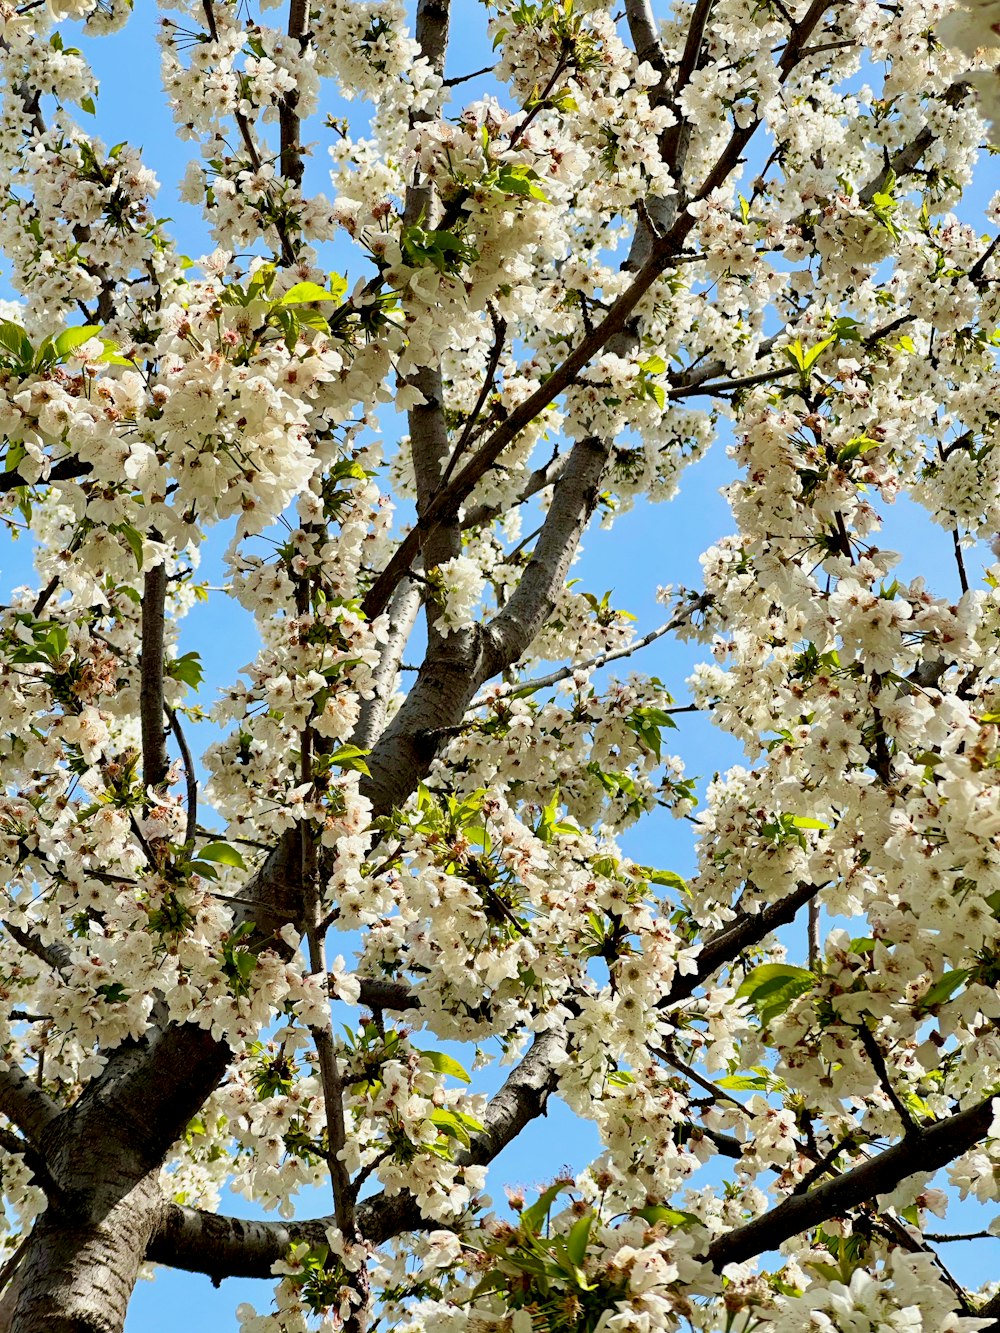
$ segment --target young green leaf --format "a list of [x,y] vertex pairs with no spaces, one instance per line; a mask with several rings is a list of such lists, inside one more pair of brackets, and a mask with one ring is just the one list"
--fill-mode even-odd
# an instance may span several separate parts
[[230,844],[223,842],[213,842],[207,844],[198,850],[199,859],[242,869],[246,868],[245,862],[240,852]]

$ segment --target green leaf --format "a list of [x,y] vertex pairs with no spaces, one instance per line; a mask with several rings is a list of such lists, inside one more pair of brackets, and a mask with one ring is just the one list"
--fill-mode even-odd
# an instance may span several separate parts
[[919,1001],[917,1007],[922,1010],[928,1010],[947,1001],[963,986],[972,973],[972,969],[965,968],[946,972],[933,984]]
[[53,346],[58,359],[62,360],[73,350],[93,338],[99,338],[101,331],[101,326],[95,325],[84,325],[66,329],[55,338]]
[[652,1205],[634,1210],[634,1215],[642,1218],[651,1225],[663,1224],[672,1229],[680,1228],[686,1230],[703,1225],[701,1219],[693,1213],[660,1205]]
[[640,370],[649,375],[656,375],[664,373],[667,369],[667,365],[663,358],[658,355],[653,355],[640,364]]
[[571,1187],[570,1181],[559,1181],[545,1189],[535,1203],[521,1212],[520,1217],[520,1230],[533,1234],[539,1233],[553,1203],[558,1195]]
[[808,350],[804,349],[800,341],[796,340],[782,349],[783,354],[788,361],[798,369],[803,380],[807,380],[812,367],[826,348],[838,340],[835,335],[822,340],[812,348]]
[[591,1228],[595,1220],[596,1215],[593,1211],[589,1211],[578,1219],[572,1227],[566,1240],[566,1250],[571,1260],[577,1268],[582,1269],[587,1249]]
[[331,752],[329,756],[330,763],[351,771],[356,771],[365,776],[372,776],[365,760],[370,751],[361,749],[352,745],[345,745]]
[[496,179],[496,188],[503,193],[528,196],[543,202],[547,202],[547,197],[537,183],[539,178],[535,169],[523,164],[506,164],[501,167]]
[[716,1079],[718,1086],[731,1091],[767,1091],[770,1085],[770,1079],[765,1075],[756,1075],[738,1074]]
[[243,856],[236,848],[225,842],[212,842],[199,849],[198,854],[199,859],[242,869],[246,868]]
[[814,974],[806,969],[787,964],[764,964],[754,969],[744,980],[737,992],[737,999],[747,999],[757,1013],[762,1027],[766,1027],[772,1019],[782,1014],[797,997],[812,989],[816,979]]
[[818,359],[824,350],[833,343],[838,340],[834,337],[828,337],[817,344],[805,354],[804,361],[804,370],[808,372]]
[[80,99],[79,105],[83,111],[92,115],[96,115],[96,106],[93,97],[88,95]]
[[103,984],[97,988],[97,994],[101,995],[109,1004],[115,1004],[122,1003],[129,998],[129,994],[121,982]]
[[320,302],[335,303],[339,304],[340,298],[324,288],[313,282],[305,281],[293,285],[280,299],[278,304],[284,306]]
[[860,325],[859,321],[849,316],[841,316],[834,320],[831,326],[831,334],[840,341],[852,341],[856,342],[861,340],[861,335],[859,331]]
[[455,1139],[465,1147],[469,1147],[471,1143],[471,1138],[467,1129],[462,1123],[461,1119],[454,1111],[443,1108],[435,1108],[432,1112],[430,1118],[439,1131],[447,1137]]
[[440,1051],[418,1051],[417,1053],[428,1063],[435,1072],[453,1077],[466,1084],[471,1083],[471,1077],[462,1065],[450,1056]]
[[806,969],[788,964],[772,963],[758,966],[747,975],[737,991],[737,998],[751,999],[758,990],[774,981],[786,982],[796,980],[801,980],[811,985],[815,979],[814,974]]
[[172,679],[180,681],[196,691],[204,679],[204,672],[199,653],[191,651],[166,663],[165,672]]
[[305,308],[297,311],[298,324],[324,333],[330,333],[330,326],[328,321],[320,312],[310,308]]
[[135,367],[137,363],[132,359],[119,355],[116,342],[109,339],[102,339],[105,350],[103,355],[99,359],[101,364]]
[[26,371],[30,369],[34,361],[34,349],[23,328],[10,321],[0,321],[0,346],[13,354],[19,363],[17,368]]
[[687,881],[682,877],[671,871],[642,866],[637,868],[648,882],[662,886],[672,888],[684,893],[688,891]]
[[811,817],[794,815],[790,819],[791,826],[800,829],[827,830],[831,827],[829,824]]
[[117,524],[117,529],[125,538],[132,552],[137,564],[137,570],[141,570],[143,565],[143,539],[138,530],[128,523]]
[[866,453],[872,449],[879,447],[882,442],[865,435],[861,435],[851,439],[848,443],[838,451],[837,461],[842,464]]

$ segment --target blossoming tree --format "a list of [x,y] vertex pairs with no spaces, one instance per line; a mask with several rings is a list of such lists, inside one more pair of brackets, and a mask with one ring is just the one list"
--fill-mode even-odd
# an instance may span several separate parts
[[[203,209],[206,257],[186,259],[151,206],[158,183],[137,148],[92,134],[97,89],[85,53],[132,18],[130,0],[1,0],[3,244],[9,295],[0,324],[1,517],[32,540],[38,582],[0,608],[2,1175],[6,1207],[3,1325],[15,1333],[114,1333],[145,1264],[263,1280],[259,1302],[238,1310],[245,1331],[385,1327],[421,1333],[1000,1329],[1000,1299],[954,1280],[927,1217],[963,1195],[1000,1199],[1000,678],[1000,570],[963,553],[1000,529],[999,243],[954,216],[986,133],[966,60],[936,37],[943,0],[676,0],[507,0],[461,7],[495,60],[478,101],[449,39],[449,0],[162,2],[162,74],[180,137],[195,145],[183,196]],[[736,530],[704,555],[704,586],[671,596],[666,626],[648,634],[567,575],[585,527],[644,498],[664,502],[728,416],[740,478],[728,490]],[[638,651],[661,631],[710,644],[691,696],[749,756],[701,794],[663,747],[675,706]],[[496,1216],[484,1196],[492,1162],[557,1097],[596,1128],[602,1151],[591,1167]],[[196,597],[232,598],[256,619],[260,652],[211,707],[223,739],[194,756],[201,663],[181,619]],[[953,537],[955,562],[903,583],[877,541],[881,513],[903,492]],[[698,871],[689,881],[626,856],[620,834],[657,805],[694,820]],[[224,590],[198,585],[198,549],[218,524],[231,534]],[[281,1218],[246,1222],[218,1213],[226,1184]],[[477,1070],[501,1054],[510,1071],[492,1097],[478,1091]],[[357,102],[346,122],[326,118],[331,90]],[[669,523],[650,576],[670,578]],[[312,1185],[330,1199],[317,1217],[296,1196]],[[350,246],[356,285],[327,269]]]

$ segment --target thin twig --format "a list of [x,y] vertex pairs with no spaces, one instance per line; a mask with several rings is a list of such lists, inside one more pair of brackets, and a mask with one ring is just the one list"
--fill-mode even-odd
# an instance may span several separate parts
[[680,385],[666,390],[666,396],[670,399],[679,399],[696,395],[716,395],[732,392],[785,378],[798,372],[795,367],[790,366],[742,377],[711,383],[699,383],[691,385]]
[[807,907],[808,962],[809,969],[815,972],[820,956],[820,907],[816,899],[811,899]]
[[[514,682],[495,691],[475,697],[468,706],[470,711],[512,696],[524,697],[567,679],[579,671],[591,671],[630,656],[687,622],[693,614],[707,607],[706,599],[700,598],[670,620],[624,647],[598,654],[581,662],[569,664],[545,676],[524,682]],[[694,711],[685,706],[674,711]]]
[[185,836],[186,844],[193,845],[197,831],[198,799],[198,784],[192,755],[175,709],[167,704],[166,710],[171,729],[178,744],[184,765],[187,796],[187,816]]
[[506,339],[507,327],[506,321],[493,315],[494,338],[482,384],[472,412],[466,421],[462,434],[453,450],[441,479],[442,484],[447,484],[459,459],[465,450],[484,406],[493,389],[496,372]]
[[807,1192],[817,1180],[827,1173],[835,1174],[834,1164],[844,1151],[857,1146],[855,1142],[856,1131],[852,1130],[847,1133],[834,1147],[816,1161],[814,1165],[807,1174],[798,1181],[791,1192],[793,1197]]
[[952,530],[955,557],[958,570],[961,589],[963,594],[969,592],[969,586],[961,544],[959,531],[957,527]]
[[670,1047],[660,1047],[652,1052],[710,1094],[714,1100],[727,1102],[748,1117],[753,1118],[754,1113],[742,1102],[703,1076],[673,1053]]
[[1000,234],[994,237],[985,251],[970,269],[968,275],[971,281],[977,283],[982,279],[987,264],[997,251],[1000,241]]
[[864,1022],[857,1029],[860,1040],[876,1073],[881,1087],[903,1124],[905,1136],[915,1133],[919,1128],[908,1109],[899,1097],[892,1083],[883,1054],[873,1034]]

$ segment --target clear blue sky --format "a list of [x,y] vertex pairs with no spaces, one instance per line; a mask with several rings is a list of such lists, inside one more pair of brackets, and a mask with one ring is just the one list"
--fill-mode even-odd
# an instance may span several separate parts
[[[615,605],[636,614],[640,633],[666,618],[654,595],[658,583],[700,584],[698,553],[733,527],[727,507],[717,491],[733,473],[721,444],[684,475],[680,498],[666,507],[643,504],[619,520],[611,532],[592,531],[573,574],[596,594],[613,587]],[[158,51],[152,38],[158,10],[151,0],[137,0],[136,13],[123,34],[87,46],[103,83],[97,112],[100,131],[109,144],[125,138],[141,144],[163,184],[157,214],[172,217],[180,248],[195,257],[212,248],[195,213],[176,199],[175,183],[186,163],[190,146],[176,142],[172,121],[160,95]],[[183,1327],[186,1333],[229,1333],[237,1327],[233,1310],[244,1299],[266,1309],[269,1298],[266,1284],[228,1281],[218,1291],[204,1278],[161,1271],[153,1283],[140,1283],[128,1320],[128,1333],[154,1333]],[[596,1139],[589,1126],[578,1124],[557,1101],[544,1119],[504,1154],[496,1174],[495,1198],[503,1181],[533,1186],[565,1164],[579,1170],[594,1154]],[[208,705],[217,686],[230,679],[256,651],[252,627],[240,610],[215,597],[209,606],[197,606],[184,623],[181,651],[198,650],[208,673],[201,697]],[[891,513],[880,544],[907,551],[904,574],[923,572],[957,589],[948,536],[922,519],[912,506]],[[664,814],[649,816],[624,838],[627,851],[638,860],[687,873],[693,865],[691,827]],[[671,740],[693,774],[705,779],[743,756],[702,717],[683,717]],[[684,697],[684,678],[705,651],[661,640],[636,660],[635,667],[659,676],[677,696]],[[469,17],[481,25],[480,7],[458,3],[456,48],[468,70],[489,63],[489,56],[471,40]],[[5,592],[28,577],[25,546],[0,541],[0,586]],[[203,568],[211,582],[219,583],[218,558],[228,535],[216,532],[209,541]],[[322,143],[309,170],[315,188],[329,191]],[[956,1267],[960,1276],[977,1281],[977,1251]],[[226,1199],[223,1208],[246,1215],[253,1212],[243,1200]],[[356,103],[327,108],[338,115],[360,112]],[[975,580],[983,562],[973,554],[968,573]],[[325,1194],[315,1200],[317,1211],[328,1211]],[[205,728],[196,739],[201,749],[210,737]],[[985,184],[973,203],[985,202]]]

